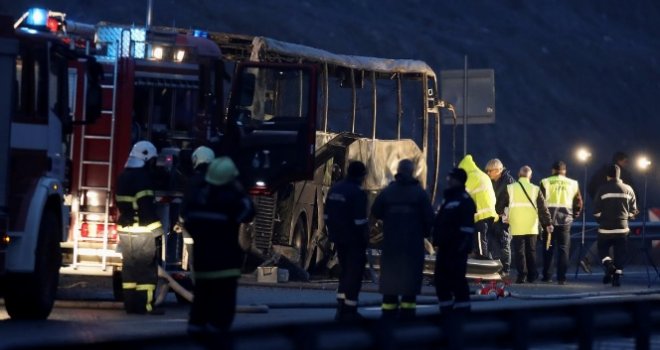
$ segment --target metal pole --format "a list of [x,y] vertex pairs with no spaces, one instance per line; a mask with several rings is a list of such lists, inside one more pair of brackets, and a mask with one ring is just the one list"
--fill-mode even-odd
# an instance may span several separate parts
[[647,259],[646,269],[648,285],[648,288],[650,288],[651,284],[649,269],[649,263],[652,263],[648,250],[646,246],[646,221],[647,211],[646,207],[647,203],[647,182],[648,176],[647,172],[644,172],[644,193],[642,211],[643,209],[642,224],[642,249],[644,250],[645,256]]
[[587,181],[587,166],[585,163],[584,168],[584,172],[583,193],[583,213],[582,218],[583,216],[582,223],[581,244],[583,247],[585,243],[585,239],[586,217],[586,202],[587,200],[586,195],[587,197],[586,191],[587,185],[586,187]]
[[464,138],[463,143],[464,152],[463,156],[467,155],[467,126],[468,104],[468,57],[466,54],[464,57],[464,88],[463,123],[463,136]]
[[148,0],[148,5],[146,21],[146,27],[149,28],[150,28],[152,21],[152,14],[153,0]]

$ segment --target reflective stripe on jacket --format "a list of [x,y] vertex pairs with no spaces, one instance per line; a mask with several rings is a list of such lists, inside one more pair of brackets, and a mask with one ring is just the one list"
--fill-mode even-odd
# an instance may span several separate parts
[[458,167],[466,171],[468,177],[465,186],[466,190],[475,203],[477,210],[474,218],[475,222],[493,217],[497,222],[498,216],[495,210],[496,198],[492,182],[487,174],[486,174],[478,168],[471,155],[466,155],[460,163]]

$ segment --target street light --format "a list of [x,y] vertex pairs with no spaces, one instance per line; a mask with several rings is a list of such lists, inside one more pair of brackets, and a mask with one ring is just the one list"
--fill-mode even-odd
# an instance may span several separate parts
[[656,272],[656,274],[660,276],[657,268],[651,258],[648,251],[646,244],[646,232],[647,210],[647,194],[648,174],[648,170],[652,162],[645,156],[643,155],[638,157],[636,163],[639,170],[643,173],[644,177],[644,191],[643,196],[642,215],[642,250],[644,251],[647,261],[646,268],[648,283],[648,287],[650,288],[651,283],[649,271],[648,267],[649,263],[652,265]]
[[586,220],[586,204],[587,172],[587,168],[588,162],[592,155],[588,149],[584,147],[579,147],[576,152],[575,155],[578,161],[583,164],[584,172],[583,193],[582,197],[583,201],[581,236],[581,244],[580,249],[578,255],[578,262],[576,268],[575,275],[575,279],[577,279],[578,271],[582,254],[584,247],[585,242]]

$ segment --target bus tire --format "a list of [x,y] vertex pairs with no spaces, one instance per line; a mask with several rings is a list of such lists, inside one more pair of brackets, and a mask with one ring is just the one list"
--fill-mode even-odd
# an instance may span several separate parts
[[294,227],[293,238],[293,245],[298,251],[299,257],[297,265],[304,270],[308,269],[307,262],[308,264],[307,257],[307,244],[308,238],[305,220],[303,216],[299,216]]
[[12,319],[42,320],[48,317],[52,310],[56,295],[59,281],[59,271],[62,259],[59,238],[61,234],[57,228],[61,226],[55,213],[46,209],[42,217],[39,230],[39,235],[35,255],[35,270],[31,273],[8,273],[5,300],[7,312]]

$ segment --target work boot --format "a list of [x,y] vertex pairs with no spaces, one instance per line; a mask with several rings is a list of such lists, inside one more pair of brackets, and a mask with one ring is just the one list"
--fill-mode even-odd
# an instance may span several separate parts
[[580,262],[579,263],[584,272],[591,274],[592,272],[591,265],[588,259],[588,258],[585,257],[584,259],[580,260]]
[[612,280],[611,282],[613,287],[619,287],[621,286],[620,279],[622,274],[622,270],[616,270],[614,274],[612,276]]

